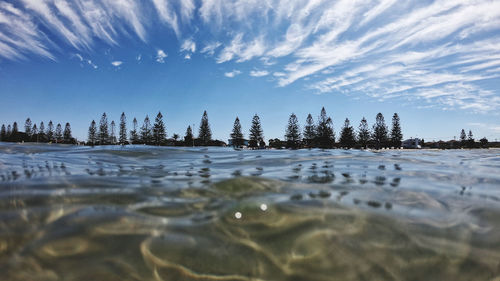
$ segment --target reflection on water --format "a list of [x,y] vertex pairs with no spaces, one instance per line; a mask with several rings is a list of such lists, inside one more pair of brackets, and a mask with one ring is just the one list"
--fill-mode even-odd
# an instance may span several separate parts
[[500,150],[420,151],[333,151],[311,150],[285,151],[237,151],[222,148],[192,149],[146,147],[142,146],[93,148],[49,145],[22,145],[0,144],[0,280],[307,280],[500,280]]

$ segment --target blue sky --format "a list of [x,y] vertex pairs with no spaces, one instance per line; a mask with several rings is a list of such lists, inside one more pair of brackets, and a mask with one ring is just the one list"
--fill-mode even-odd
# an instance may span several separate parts
[[110,120],[118,121],[122,110],[127,114],[129,128],[134,116],[141,124],[146,114],[153,118],[159,110],[163,113],[169,137],[176,133],[183,135],[188,125],[198,126],[203,110],[207,110],[214,137],[226,140],[237,115],[247,136],[253,113],[260,115],[266,139],[283,136],[288,117],[294,111],[303,125],[308,112],[316,118],[323,105],[332,118],[337,135],[346,117],[356,128],[364,115],[372,125],[378,111],[383,113],[389,126],[393,112],[399,112],[405,137],[422,137],[426,139],[452,139],[462,129],[471,129],[476,138],[500,139],[500,1],[479,1],[324,0],[248,0],[244,1],[202,0],[21,0],[0,1],[0,123],[23,122],[29,116],[35,122],[71,122],[75,137],[85,139],[90,121],[107,112]]

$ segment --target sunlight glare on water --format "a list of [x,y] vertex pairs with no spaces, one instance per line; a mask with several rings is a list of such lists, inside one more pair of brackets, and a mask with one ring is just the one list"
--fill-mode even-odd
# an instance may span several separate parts
[[0,280],[328,280],[500,280],[500,150],[404,150],[365,151],[349,150],[234,150],[227,148],[181,148],[134,146],[85,147],[25,144],[0,144]]

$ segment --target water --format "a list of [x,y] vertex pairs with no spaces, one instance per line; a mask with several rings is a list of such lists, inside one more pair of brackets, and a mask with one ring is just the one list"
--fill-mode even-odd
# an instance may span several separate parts
[[0,144],[0,280],[329,280],[500,280],[500,150],[410,151],[303,150],[293,151],[236,151],[225,148],[94,147]]

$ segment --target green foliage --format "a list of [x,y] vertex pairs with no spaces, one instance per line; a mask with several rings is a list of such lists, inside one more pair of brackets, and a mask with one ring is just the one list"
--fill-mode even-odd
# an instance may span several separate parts
[[261,125],[259,115],[255,114],[252,120],[252,124],[250,130],[249,142],[249,146],[253,148],[260,146],[263,141],[263,131]]
[[192,130],[191,126],[188,126],[186,130],[186,133],[184,138],[184,142],[186,146],[194,146],[194,142]]
[[354,147],[356,143],[354,134],[354,130],[350,123],[349,119],[345,118],[345,122],[341,132],[340,140],[339,140],[341,147],[346,148],[350,148]]
[[285,137],[288,149],[289,148],[297,148],[299,147],[300,137],[301,137],[298,120],[295,114],[293,113],[292,113],[289,118],[288,125],[287,125]]
[[210,127],[208,120],[208,116],[206,111],[204,111],[200,124],[199,131],[199,135],[198,137],[201,143],[201,145],[205,145],[203,146],[209,145],[211,141],[212,135]]
[[54,138],[54,126],[52,121],[50,120],[48,124],[47,131],[46,133],[48,141],[52,141],[56,140]]
[[109,140],[108,121],[106,114],[107,113],[103,113],[101,117],[100,123],[99,126],[99,143],[102,144],[107,144]]
[[303,135],[305,144],[310,147],[316,137],[316,127],[315,127],[313,118],[311,114],[308,114],[307,118],[306,119],[306,124],[304,127]]
[[63,134],[62,127],[60,123],[58,123],[56,127],[55,136],[56,142],[59,143],[63,141]]
[[165,125],[163,121],[163,116],[160,111],[155,118],[155,122],[153,126],[153,140],[155,145],[160,145],[165,143],[166,139],[166,132]]
[[32,132],[32,123],[30,118],[27,118],[25,122],[25,132],[27,135],[27,136],[31,137],[33,133]]
[[370,140],[371,133],[366,119],[363,117],[358,128],[358,142],[363,148],[367,148],[368,144]]
[[241,125],[238,117],[236,117],[236,118],[233,125],[232,133],[230,134],[233,144],[234,147],[239,147],[243,145],[243,136],[241,128]]
[[65,126],[64,133],[63,131],[63,136],[64,142],[69,143],[71,140],[72,142],[72,135],[70,123],[66,123]]
[[138,123],[136,118],[134,116],[133,123],[133,128],[130,132],[130,140],[132,144],[138,144],[140,141],[139,136],[137,131]]
[[151,144],[153,140],[153,138],[150,120],[147,114],[146,116],[143,123],[143,124],[141,128],[141,140],[140,138],[141,143],[146,144]]
[[335,133],[333,127],[333,123],[331,118],[327,116],[325,108],[323,107],[320,114],[318,118],[318,123],[316,127],[316,135],[315,142],[317,147],[324,148],[332,148],[335,142]]
[[96,144],[98,139],[97,134],[96,122],[93,119],[89,127],[88,132],[88,143],[92,145],[92,146]]
[[373,127],[373,139],[375,143],[376,148],[379,149],[387,146],[388,138],[388,130],[383,116],[382,113],[378,113],[376,117],[376,121]]
[[400,124],[400,120],[398,114],[394,113],[392,120],[392,127],[390,137],[391,145],[395,148],[400,148],[401,146],[403,137]]
[[122,146],[123,145],[127,144],[127,136],[126,121],[126,117],[124,112],[122,112],[120,119],[119,138],[119,142]]

